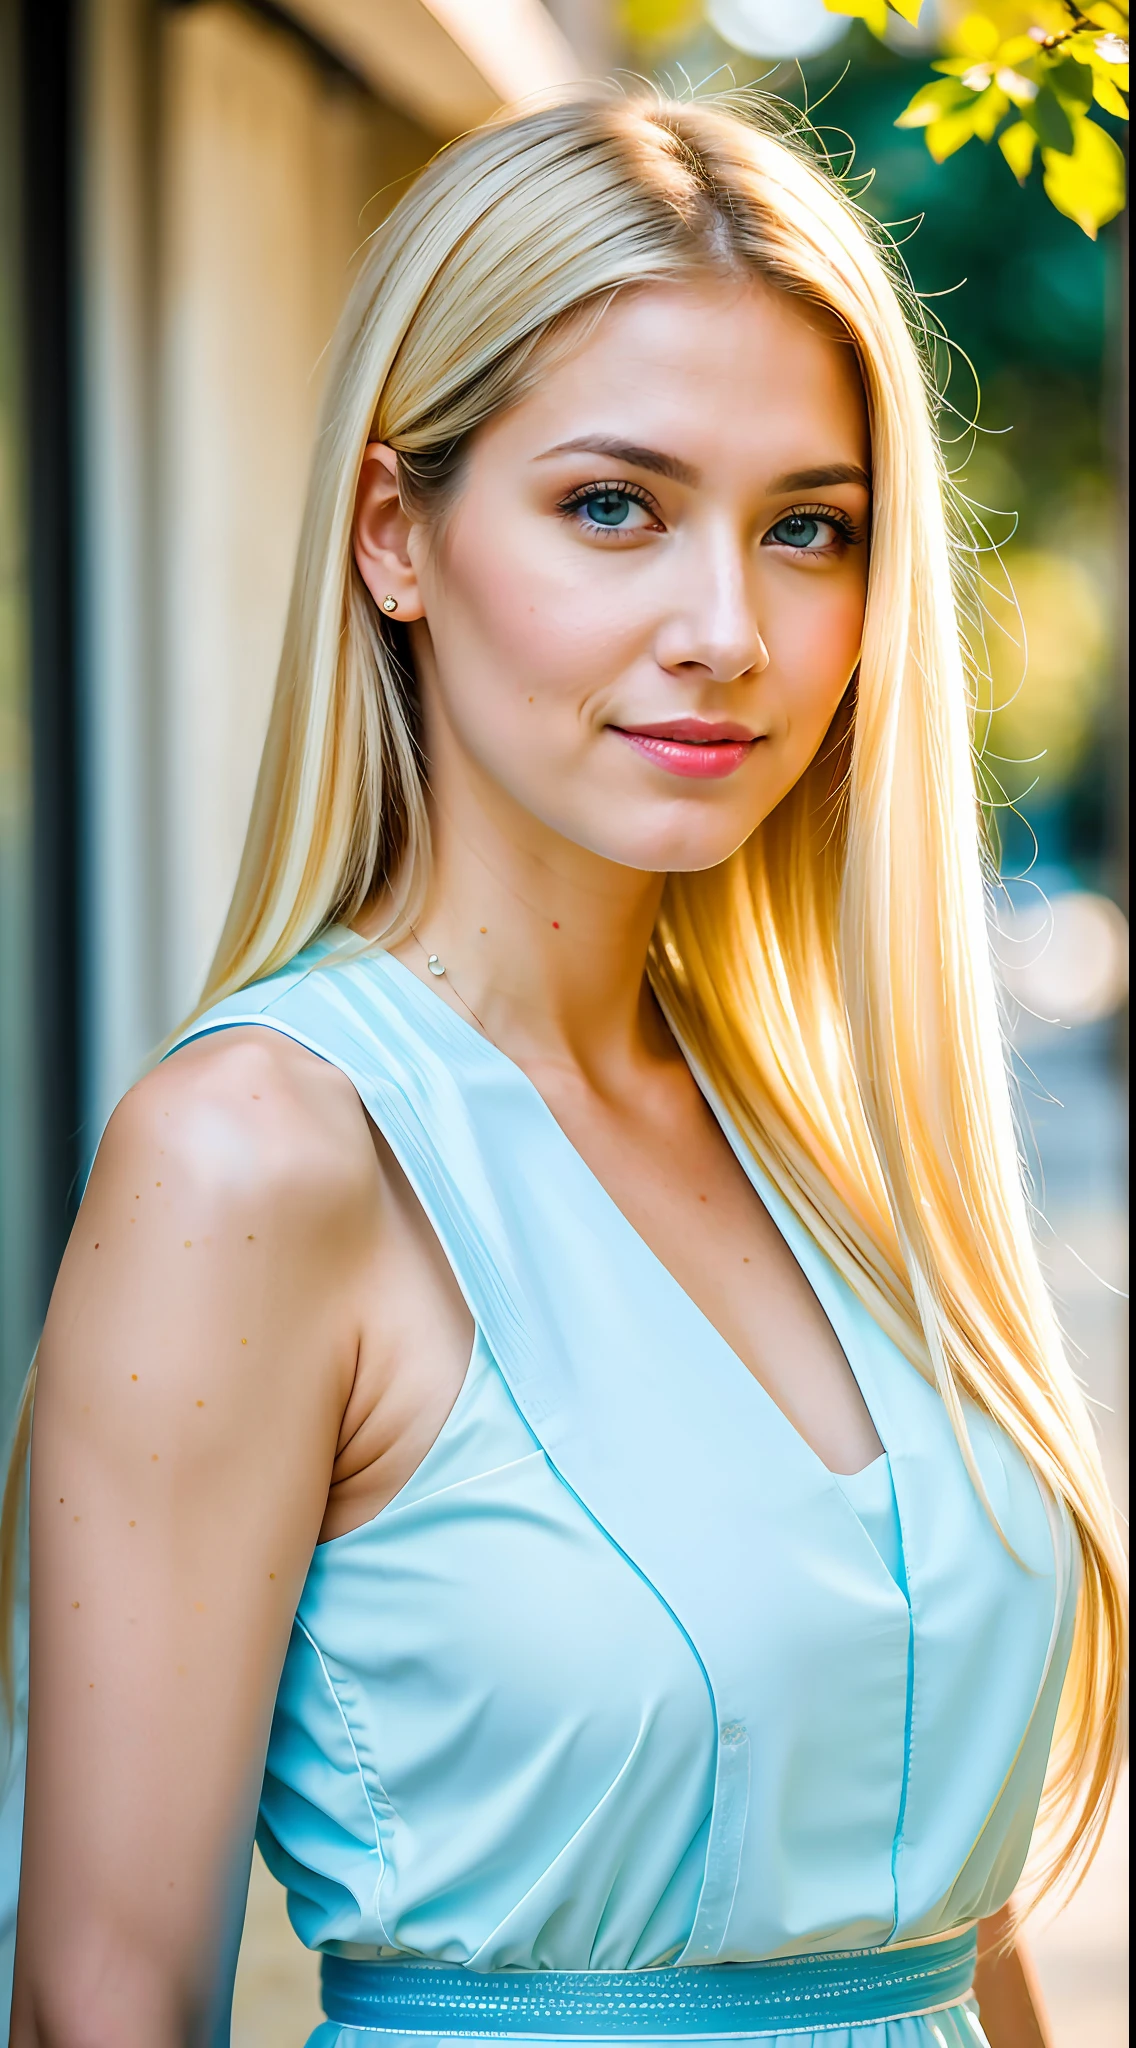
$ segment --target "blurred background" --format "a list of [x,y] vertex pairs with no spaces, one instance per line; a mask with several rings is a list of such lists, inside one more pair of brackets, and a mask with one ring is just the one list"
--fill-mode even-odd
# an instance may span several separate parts
[[[955,409],[951,463],[972,512],[984,597],[980,742],[1001,855],[1000,942],[1012,998],[1016,1070],[1044,1252],[1097,1414],[1113,1487],[1126,1505],[1126,696],[1122,593],[1126,558],[1125,223],[1117,219],[1092,240],[977,139],[936,164],[918,131],[893,125],[937,56],[967,29],[966,0],[925,0],[916,28],[890,16],[885,38],[814,0],[32,0],[0,0],[0,1420],[7,1429],[87,1163],[110,1108],[199,990],[234,876],[270,699],[327,342],[361,244],[437,145],[507,101],[575,77],[651,78],[682,94],[755,84],[810,113],[829,156],[901,242],[916,285],[951,337],[938,366]],[[1036,1941],[1059,2048],[1120,2048],[1124,2026],[1125,1839],[1117,1822],[1085,1891]],[[318,2016],[313,1965],[291,1937],[278,1893],[256,1866],[234,2019],[236,2048],[298,2048]],[[1008,32],[1044,18],[1044,3],[988,7]]]

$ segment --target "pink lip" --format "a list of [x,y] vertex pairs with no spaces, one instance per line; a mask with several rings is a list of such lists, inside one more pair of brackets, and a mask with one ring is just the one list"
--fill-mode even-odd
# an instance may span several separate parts
[[637,728],[610,727],[645,757],[672,774],[694,779],[720,779],[735,772],[749,754],[758,737],[733,721],[706,721],[693,717],[683,717]]

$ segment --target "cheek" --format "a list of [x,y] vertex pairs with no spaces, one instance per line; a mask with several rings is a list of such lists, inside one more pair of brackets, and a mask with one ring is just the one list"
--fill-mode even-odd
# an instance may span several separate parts
[[785,593],[784,601],[771,609],[767,638],[773,670],[779,682],[783,709],[790,723],[811,727],[819,720],[826,727],[849,681],[859,655],[864,621],[865,587],[860,576],[817,577],[813,589],[807,587],[808,572],[802,572],[801,587]]
[[441,672],[462,678],[462,695],[500,706],[518,698],[523,706],[534,692],[545,705],[575,709],[589,688],[619,670],[629,625],[616,578],[597,577],[593,565],[556,545],[557,536],[525,529],[526,522],[518,520],[508,545],[499,544],[490,521],[479,519],[471,506],[444,550],[426,610]]

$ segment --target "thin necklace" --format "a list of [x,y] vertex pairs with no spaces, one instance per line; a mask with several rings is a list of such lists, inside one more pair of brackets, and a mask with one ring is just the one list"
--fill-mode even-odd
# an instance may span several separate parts
[[489,1042],[495,1043],[483,1022],[454,983],[445,965],[436,953],[428,953],[415,928],[411,927],[411,935],[426,961],[428,972],[435,978],[446,978],[453,992]]

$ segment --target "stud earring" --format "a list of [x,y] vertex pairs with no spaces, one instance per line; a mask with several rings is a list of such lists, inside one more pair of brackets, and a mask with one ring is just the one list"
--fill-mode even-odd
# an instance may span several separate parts
[[398,607],[398,599],[392,594],[387,594],[382,601],[381,607],[384,612],[388,614],[394,613]]

